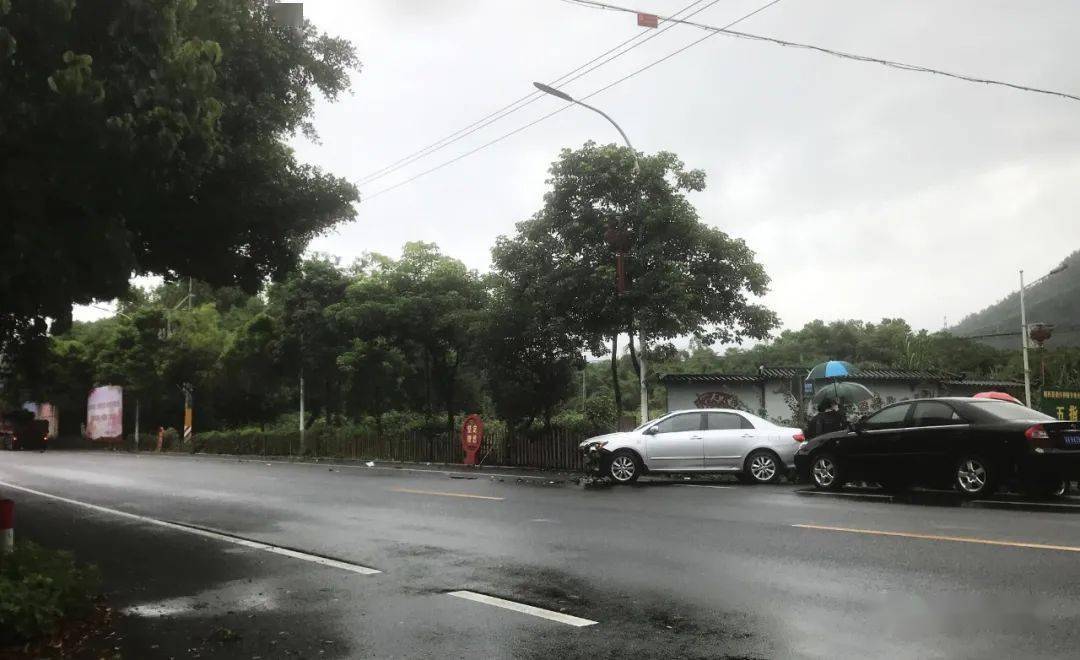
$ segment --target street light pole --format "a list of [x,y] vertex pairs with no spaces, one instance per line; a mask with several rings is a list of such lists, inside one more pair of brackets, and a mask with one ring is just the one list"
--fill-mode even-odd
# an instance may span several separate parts
[[[1025,292],[1024,272],[1021,268],[1019,271],[1020,287],[1021,329],[1025,394],[1025,405],[1031,408],[1031,396],[1030,371],[1028,351],[1028,327],[1026,319]],[[1063,263],[1032,284],[1033,285],[1061,272],[1068,268],[1068,262]]]
[[[575,99],[563,91],[542,83],[534,82],[533,85],[540,91],[596,112],[614,126],[621,136],[629,149],[634,160],[634,176],[638,176],[640,172],[640,166],[636,151],[625,132],[609,115],[598,108]],[[643,423],[648,420],[648,396],[646,376],[646,342],[644,324],[639,327],[638,339],[639,347],[638,355],[640,399],[640,422]],[[633,341],[632,335],[629,341]]]
[[1031,402],[1030,372],[1028,350],[1027,329],[1025,299],[1024,270],[1019,270],[1020,284],[1021,329],[1024,378],[1025,398],[1025,405],[1030,408]]

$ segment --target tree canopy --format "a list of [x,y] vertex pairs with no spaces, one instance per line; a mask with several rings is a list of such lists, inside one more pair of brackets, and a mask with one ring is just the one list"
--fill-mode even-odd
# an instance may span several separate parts
[[298,132],[314,136],[310,118],[316,93],[332,99],[349,87],[349,72],[359,66],[350,43],[318,33],[309,23],[296,30],[275,24],[266,2],[242,0],[179,0],[117,2],[113,0],[0,0],[0,207],[0,260],[0,341],[41,336],[49,318],[66,327],[72,304],[123,296],[132,274],[188,275],[217,286],[236,285],[251,293],[295,267],[312,236],[352,216],[357,193],[353,185],[299,162],[285,140]]
[[[685,195],[705,189],[704,174],[699,170],[688,170],[674,154],[635,155],[629,148],[588,142],[579,150],[564,149],[551,168],[543,208],[530,219],[518,224],[515,236],[499,238],[493,251],[494,269],[515,289],[528,291],[528,297],[545,299],[554,317],[563,319],[585,349],[595,354],[611,353],[615,406],[622,408],[617,363],[619,334],[637,335],[641,329],[652,342],[688,335],[706,343],[765,338],[778,321],[773,313],[752,300],[766,292],[769,278],[746,244],[703,222]],[[624,253],[625,291],[618,291],[617,253]],[[631,358],[636,370],[638,365],[631,342]]]

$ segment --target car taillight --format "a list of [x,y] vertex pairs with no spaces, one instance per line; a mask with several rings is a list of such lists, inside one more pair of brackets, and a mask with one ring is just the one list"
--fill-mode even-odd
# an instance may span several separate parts
[[1043,425],[1037,424],[1028,428],[1024,434],[1033,448],[1038,449],[1050,448],[1049,436]]
[[805,442],[806,438],[804,434],[802,433],[798,433],[793,435],[793,437],[794,441],[799,442]]

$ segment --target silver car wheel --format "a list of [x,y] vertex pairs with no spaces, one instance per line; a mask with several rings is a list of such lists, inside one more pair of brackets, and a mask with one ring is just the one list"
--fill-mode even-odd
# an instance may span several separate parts
[[968,493],[979,493],[984,489],[987,481],[987,471],[985,466],[978,459],[970,458],[961,462],[958,469],[957,476],[957,482],[960,488]]
[[630,456],[624,455],[620,455],[615,457],[612,461],[610,469],[611,476],[619,482],[625,482],[631,480],[636,472],[636,463]]
[[820,457],[814,462],[812,471],[814,480],[817,485],[823,488],[827,488],[831,486],[835,483],[837,476],[836,464],[831,459],[824,457]]
[[766,482],[774,478],[777,472],[777,467],[774,458],[767,454],[761,454],[754,457],[750,464],[750,471],[752,475],[757,481]]

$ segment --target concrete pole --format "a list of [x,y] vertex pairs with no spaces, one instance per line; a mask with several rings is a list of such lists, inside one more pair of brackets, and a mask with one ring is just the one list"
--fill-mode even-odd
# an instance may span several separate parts
[[300,450],[300,454],[304,456],[305,450],[305,400],[304,383],[303,368],[301,367],[299,379],[299,396],[300,400],[299,411]]

